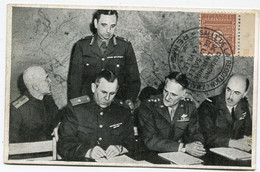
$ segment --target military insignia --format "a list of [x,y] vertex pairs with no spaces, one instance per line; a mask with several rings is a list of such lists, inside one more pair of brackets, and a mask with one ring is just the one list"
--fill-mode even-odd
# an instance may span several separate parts
[[113,44],[116,45],[117,45],[116,36],[114,36],[113,39]]
[[82,104],[87,103],[91,100],[90,99],[88,95],[87,95],[79,97],[72,99],[70,99],[70,101],[73,107],[74,106]]
[[118,99],[114,99],[113,102],[114,103],[118,105],[127,109],[129,109],[129,106],[123,101]]
[[115,128],[113,129],[120,127],[122,125],[122,121],[121,123],[114,124],[109,126],[111,128]]
[[208,98],[206,98],[207,101],[212,102],[212,100]]
[[107,59],[120,59],[124,58],[124,56],[108,56]]
[[182,118],[176,121],[181,122],[189,121],[189,117],[188,114],[184,114],[180,117]]
[[24,96],[21,97],[12,103],[13,106],[18,109],[18,108],[24,104],[28,101],[29,101],[29,98],[28,97],[24,95]]
[[91,47],[92,46],[94,42],[94,36],[93,34],[91,41],[90,42]]
[[181,100],[185,101],[192,101],[192,99],[188,98],[187,99],[186,97]]
[[242,113],[240,118],[239,119],[239,120],[243,120],[246,116],[246,112]]
[[114,56],[115,59],[119,59],[124,58],[124,56]]

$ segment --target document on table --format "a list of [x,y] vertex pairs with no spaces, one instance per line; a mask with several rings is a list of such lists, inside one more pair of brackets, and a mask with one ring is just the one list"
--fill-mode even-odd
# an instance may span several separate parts
[[168,160],[178,165],[196,165],[204,163],[202,162],[204,161],[200,159],[184,153],[182,152],[170,152],[168,153],[159,153],[158,155],[163,158]]
[[234,148],[222,147],[218,147],[220,148],[211,148],[210,151],[222,156],[223,156],[229,159],[234,160],[251,160],[251,154]]
[[103,158],[96,160],[97,162],[102,163],[127,163],[142,164],[152,164],[146,161],[137,161],[125,155],[121,155],[110,159]]

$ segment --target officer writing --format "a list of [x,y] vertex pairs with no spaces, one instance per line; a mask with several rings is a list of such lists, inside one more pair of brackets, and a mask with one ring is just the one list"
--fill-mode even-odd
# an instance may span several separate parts
[[96,160],[104,157],[108,159],[126,153],[131,153],[134,139],[133,128],[133,123],[131,119],[130,108],[121,101],[113,100],[118,90],[118,80],[112,72],[108,70],[102,70],[97,76],[95,80],[91,85],[91,89],[93,93],[93,99],[90,99],[86,96],[82,96],[78,98],[71,99],[69,104],[64,113],[64,120],[60,123],[59,133],[58,152],[62,157],[63,159],[70,160],[85,160],[92,159]]

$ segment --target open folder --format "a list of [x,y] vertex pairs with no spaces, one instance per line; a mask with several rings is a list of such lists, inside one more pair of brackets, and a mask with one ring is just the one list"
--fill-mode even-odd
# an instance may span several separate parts
[[234,160],[251,160],[251,154],[234,148],[222,147],[218,147],[220,148],[211,148],[210,151],[222,156],[223,156],[229,159]]
[[198,165],[203,163],[203,160],[200,159],[192,156],[185,153],[179,152],[170,152],[168,153],[159,153],[158,155],[163,158],[168,160],[178,165]]

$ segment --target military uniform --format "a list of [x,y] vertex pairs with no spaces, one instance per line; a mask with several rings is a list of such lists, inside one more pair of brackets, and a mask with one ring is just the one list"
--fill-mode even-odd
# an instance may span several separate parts
[[226,95],[222,94],[217,96],[210,98],[202,103],[198,110],[200,117],[200,129],[204,136],[206,141],[205,145],[207,148],[216,147],[228,147],[229,141],[231,139],[239,139],[244,137],[244,135],[252,135],[252,123],[248,106],[248,102],[246,98],[243,98],[240,100],[235,108],[235,119],[232,119],[231,114],[226,105],[225,96]]
[[141,104],[138,110],[138,116],[142,132],[144,143],[149,150],[160,152],[178,151],[180,143],[181,142],[185,144],[190,143],[194,141],[199,141],[203,143],[203,138],[202,134],[198,130],[198,116],[196,112],[196,108],[193,102],[189,99],[181,100],[178,105],[172,120],[171,120],[169,112],[168,107],[164,106],[163,101],[163,94],[152,97]]
[[107,69],[113,71],[117,76],[119,83],[119,89],[116,96],[117,98],[122,100],[131,99],[134,101],[137,97],[140,87],[140,78],[138,68],[134,51],[131,43],[125,39],[120,37],[114,36],[110,39],[106,50],[103,55],[100,48],[98,45],[98,34],[90,36],[80,40],[76,43],[72,51],[69,73],[68,78],[68,98],[70,99],[81,96],[86,95],[92,96],[91,88],[91,84],[94,80],[96,75],[103,69]]
[[10,118],[9,141],[10,143],[23,142],[30,142],[47,140],[51,139],[51,134],[53,130],[59,121],[58,108],[55,103],[51,95],[46,95],[43,100],[39,100],[33,97],[27,92],[24,95],[12,103],[10,107]]
[[71,100],[64,114],[64,119],[61,124],[59,128],[59,132],[58,151],[59,155],[64,159],[69,160],[86,160],[85,156],[88,150],[98,145],[105,150],[111,145],[123,145],[131,154],[134,140],[133,127],[133,123],[130,115],[130,110],[121,102],[114,100],[109,107],[105,108],[98,106],[94,100],[89,100],[88,98],[80,97]]

